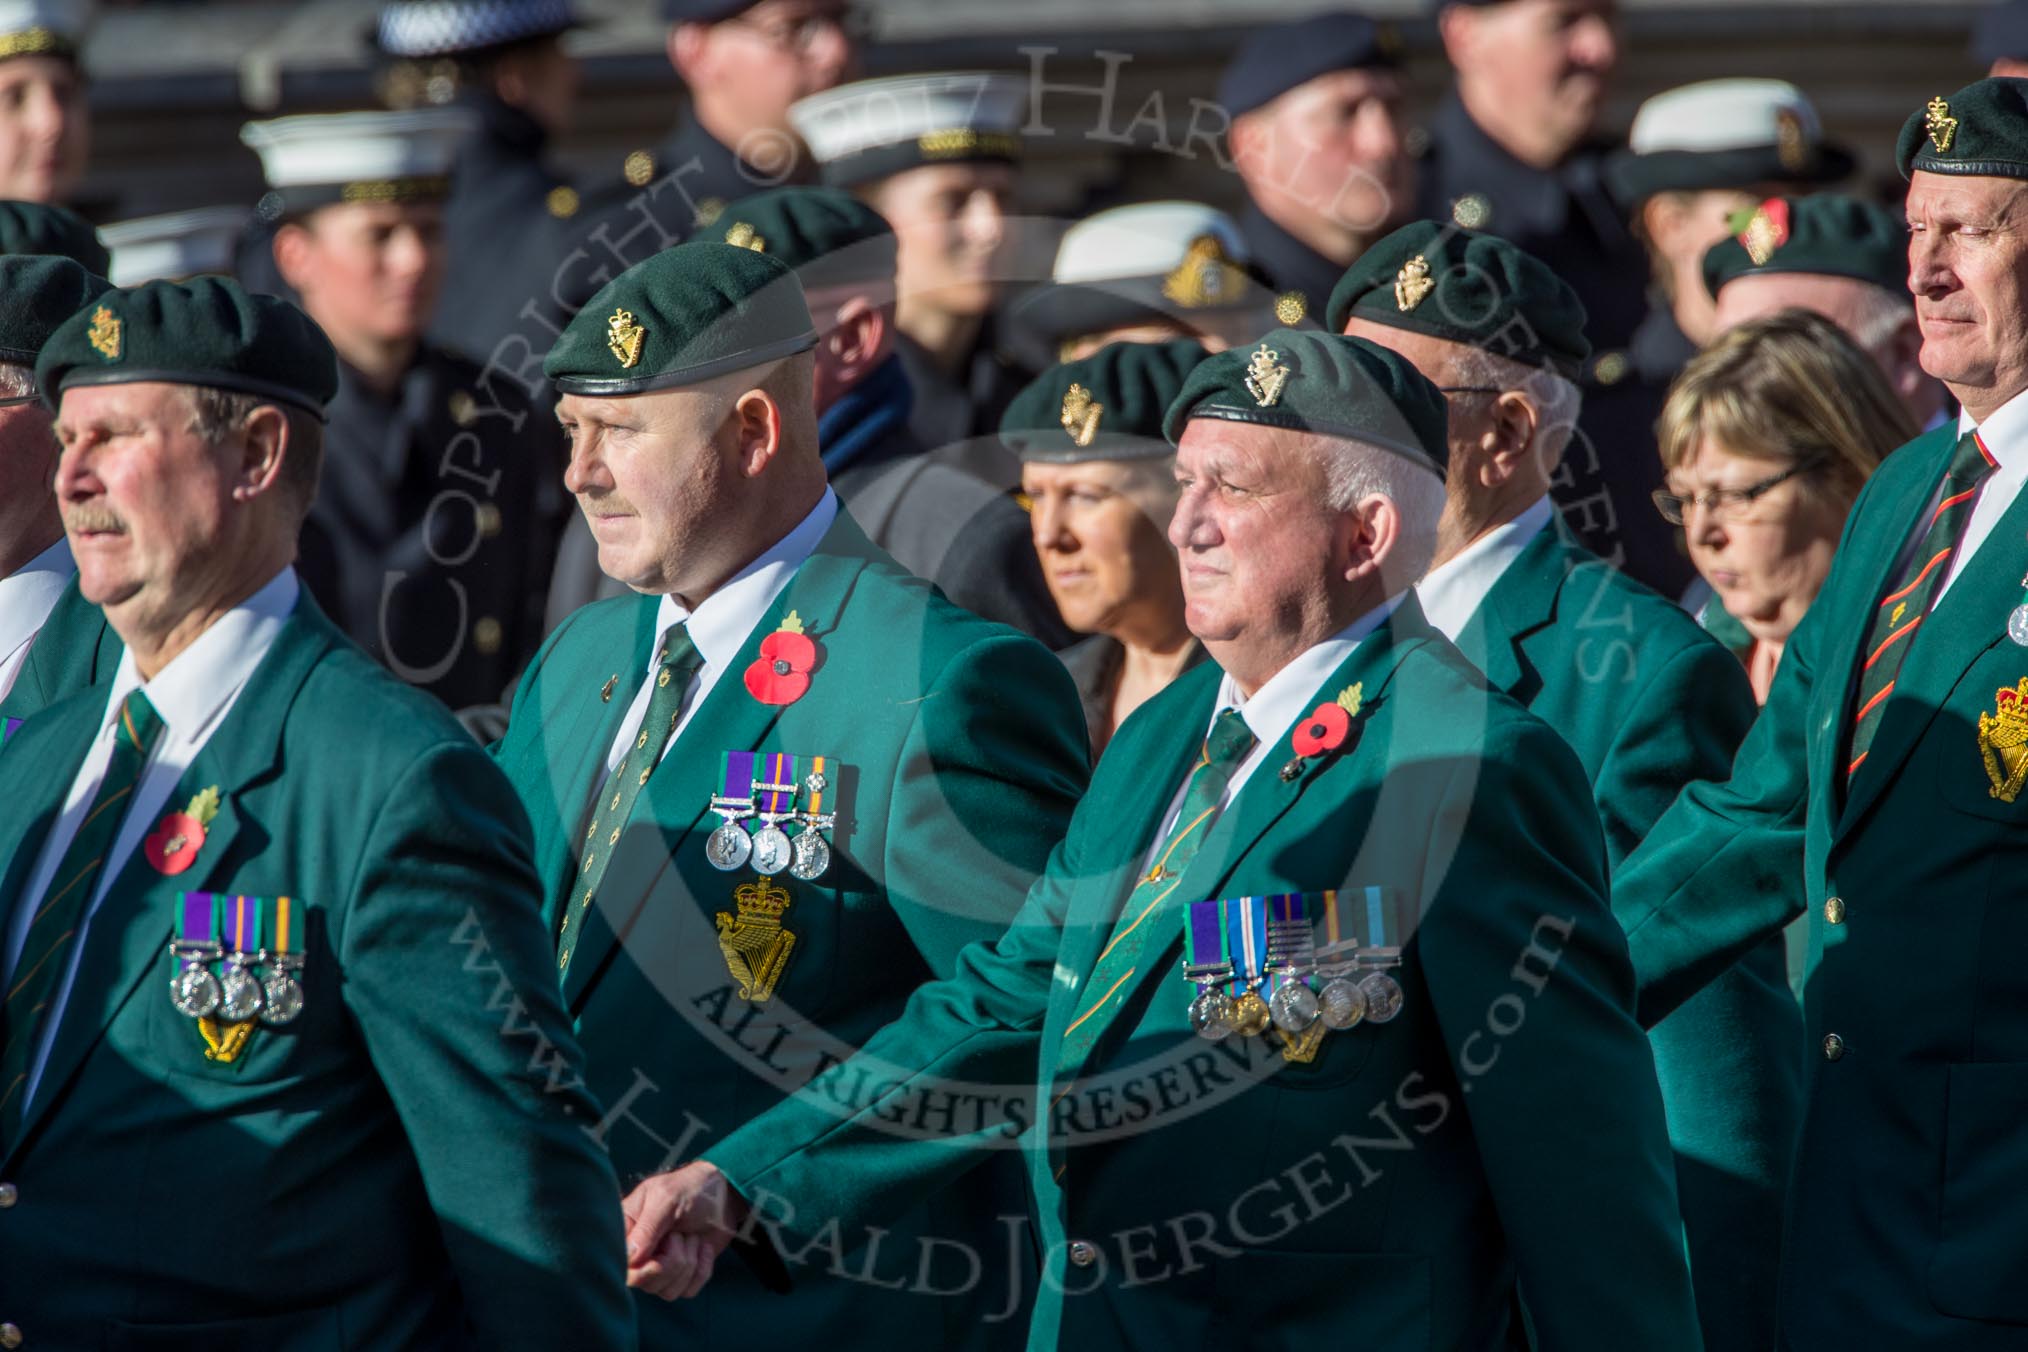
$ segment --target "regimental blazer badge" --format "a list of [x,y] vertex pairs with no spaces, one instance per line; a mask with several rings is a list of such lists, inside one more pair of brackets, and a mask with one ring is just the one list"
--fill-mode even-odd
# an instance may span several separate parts
[[1789,207],[1787,202],[1780,199],[1769,199],[1756,208],[1742,230],[1738,232],[1737,239],[1756,267],[1765,266],[1790,237]]
[[1949,152],[1958,126],[1958,119],[1951,115],[1947,101],[1940,96],[1933,98],[1925,107],[1925,129],[1937,153],[1944,154]]
[[1289,369],[1279,364],[1279,353],[1263,344],[1251,356],[1244,385],[1259,407],[1269,407],[1277,403],[1290,375]]
[[1996,692],[1996,710],[1991,714],[1980,712],[1977,730],[1977,741],[1991,786],[1989,795],[2003,802],[2014,803],[2028,777],[2028,677],[2024,677],[2012,689],[2002,688]]
[[93,312],[87,334],[89,345],[109,362],[119,359],[122,349],[122,322],[105,305],[100,305]]
[[1061,425],[1078,447],[1085,448],[1091,445],[1097,434],[1104,408],[1092,398],[1091,393],[1078,383],[1072,383],[1064,395],[1060,415]]
[[733,895],[738,913],[717,912],[715,918],[719,945],[729,972],[739,987],[739,998],[759,1005],[771,998],[797,938],[782,926],[781,917],[792,901],[788,890],[763,878],[738,888]]
[[632,368],[640,361],[647,331],[637,323],[633,314],[623,308],[616,311],[609,320],[609,349],[624,368]]
[[767,249],[767,242],[764,236],[757,233],[751,224],[744,222],[736,222],[723,236],[726,244],[760,253],[765,253]]
[[1398,273],[1393,287],[1398,311],[1405,313],[1412,311],[1420,305],[1435,288],[1435,282],[1429,277],[1429,267],[1424,256],[1416,255],[1408,260]]

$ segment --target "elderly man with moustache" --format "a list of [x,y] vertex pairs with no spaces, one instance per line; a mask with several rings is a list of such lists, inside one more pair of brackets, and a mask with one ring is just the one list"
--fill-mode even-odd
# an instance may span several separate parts
[[[609,1110],[593,1132],[615,1160],[631,1225],[660,1213],[672,1169],[691,1153],[764,1113],[897,1015],[913,990],[949,973],[966,944],[999,937],[1061,836],[1089,773],[1075,696],[1066,673],[1042,645],[956,608],[870,543],[827,486],[812,395],[817,334],[794,270],[766,253],[698,240],[664,252],[616,279],[573,322],[546,363],[573,448],[566,483],[590,521],[602,568],[637,593],[583,608],[558,628],[523,680],[498,757],[532,816],[564,997],[588,1050],[590,1083]],[[715,1307],[640,1303],[643,1346],[658,1349],[717,1343],[765,1326],[772,1341],[820,1341],[833,1349],[889,1347],[903,1320],[939,1348],[997,1347],[1020,1323],[980,1317],[1026,1299],[1025,1240],[998,1219],[1023,1210],[1012,1159],[900,1213],[866,1266],[822,1245],[804,1255],[804,1300],[785,1306],[737,1272]],[[938,1299],[895,1288],[893,1264],[949,1284],[937,1255],[1005,1253],[981,1273],[988,1285]],[[650,1287],[654,1269],[635,1263],[631,1280]]]
[[[1483,682],[1426,620],[1408,589],[1435,549],[1447,448],[1443,396],[1402,359],[1358,339],[1281,330],[1200,364],[1167,415],[1181,497],[1174,521],[1190,624],[1214,657],[1127,720],[1022,917],[997,945],[976,947],[847,1066],[687,1166],[667,1207],[635,1217],[629,1246],[659,1266],[662,1295],[696,1295],[731,1237],[760,1265],[830,1224],[860,1227],[944,1185],[1021,1136],[1046,1266],[1029,1346],[1161,1348],[1272,1334],[1289,1345],[1493,1350],[1519,1336],[1509,1316],[1517,1280],[1545,1348],[1698,1348],[1653,1061],[1636,1026],[1623,940],[1604,901],[1603,849],[1579,764],[1551,731]],[[1041,1114],[1025,1135],[992,1122],[953,1143],[908,1130],[912,1100],[943,1085],[1028,1085]],[[863,1066],[880,1084],[865,1105],[826,1093]],[[1576,1261],[1595,1235],[1611,1235],[1612,1264]]]
[[101,606],[127,646],[112,676],[29,719],[0,756],[0,1181],[0,1343],[10,1347],[161,1346],[436,1349],[471,1335],[492,1348],[630,1348],[612,1171],[583,1128],[597,1119],[540,931],[526,820],[509,787],[447,713],[377,669],[304,596],[290,562],[319,471],[321,411],[337,384],[332,346],[298,310],[223,280],[104,292],[55,330],[36,359],[37,387],[56,408],[58,497],[86,599]]
[[[1390,347],[1443,389],[1450,404],[1450,472],[1437,552],[1416,592],[1428,616],[1497,687],[1549,724],[1576,751],[1588,774],[1612,864],[1633,850],[1687,782],[1723,777],[1756,709],[1738,662],[1677,605],[1613,568],[1572,539],[1549,499],[1550,486],[1578,417],[1581,394],[1573,379],[1588,355],[1582,303],[1543,263],[1506,241],[1430,221],[1414,223],[1375,245],[1340,281],[1327,312],[1331,328]],[[1671,1136],[1702,1331],[1707,1349],[1761,1349],[1771,1343],[1782,1205],[1801,1097],[1800,1015],[1785,982],[1783,942],[1776,937],[1650,1033]]]
[[1656,1019],[1805,907],[1812,916],[1805,1008],[1810,1074],[1789,1202],[1781,1296],[1781,1346],[1801,1352],[1868,1346],[1966,1352],[2016,1347],[2028,1317],[2028,1219],[2014,1200],[2027,1176],[2028,991],[2016,955],[2028,939],[2021,800],[2028,715],[2028,613],[2022,613],[2028,507],[2028,232],[2028,83],[1989,78],[1916,108],[1899,134],[1897,161],[1909,178],[1910,279],[1923,336],[1922,363],[1963,406],[1955,425],[1923,435],[1886,459],[1860,493],[1826,584],[1787,645],[1767,701],[1726,782],[1687,789],[1617,876],[1614,889],[1640,977],[1642,1017]]

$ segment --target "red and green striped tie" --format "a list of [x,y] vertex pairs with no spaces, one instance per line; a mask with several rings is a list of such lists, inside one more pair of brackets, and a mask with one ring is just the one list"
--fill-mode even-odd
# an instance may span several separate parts
[[1942,589],[1964,529],[1973,512],[1981,486],[1997,466],[1973,431],[1960,437],[1920,541],[1887,594],[1881,599],[1869,624],[1851,722],[1846,772],[1848,782],[1865,760],[1895,686],[1896,679],[1920,627]]
[[147,759],[165,725],[138,688],[124,700],[114,728],[112,752],[101,783],[32,918],[0,1012],[0,1141],[11,1140],[23,1115],[26,1081],[34,1049],[41,1040],[42,1018],[68,964],[70,950]]
[[1225,709],[1217,717],[1189,779],[1176,820],[1156,854],[1153,866],[1137,883],[1122,910],[1116,930],[1100,954],[1087,981],[1080,1013],[1067,1026],[1058,1053],[1055,1079],[1072,1075],[1082,1066],[1096,1040],[1124,1004],[1130,981],[1140,966],[1152,934],[1173,936],[1173,927],[1163,923],[1169,899],[1212,828],[1231,777],[1257,742],[1238,709]]

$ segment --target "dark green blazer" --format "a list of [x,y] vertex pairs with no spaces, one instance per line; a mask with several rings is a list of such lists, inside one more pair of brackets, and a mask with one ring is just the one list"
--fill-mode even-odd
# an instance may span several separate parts
[[[0,1316],[22,1328],[26,1347],[317,1352],[458,1347],[466,1333],[486,1348],[632,1347],[614,1176],[585,1131],[600,1111],[581,1086],[579,1050],[557,997],[538,917],[525,817],[505,782],[445,711],[382,672],[338,633],[306,595],[170,799],[176,810],[211,785],[223,800],[193,867],[163,877],[137,851],[123,866],[95,915],[38,1090],[0,1168],[19,1196],[0,1216]],[[169,1003],[171,916],[186,889],[292,897],[306,906],[305,1012],[285,1028],[259,1028],[236,1063],[208,1062],[197,1026]],[[100,725],[109,691],[103,683],[55,704],[16,733],[0,763],[0,846],[0,923],[19,904],[44,838]]]
[[[1723,778],[1757,710],[1741,664],[1678,606],[1604,562],[1554,522],[1517,555],[1459,637],[1459,646],[1493,682],[1560,733],[1585,766],[1614,866],[1641,841],[1687,782]],[[1783,938],[1775,935],[1650,1031],[1668,1122],[1706,1352],[1759,1352],[1773,1345],[1783,1203],[1801,1112],[1803,1066],[1801,1013],[1787,983]]]
[[1996,798],[1981,754],[1979,720],[2028,674],[2028,651],[2004,637],[2028,564],[2028,494],[2018,496],[1915,636],[1865,763],[1847,788],[1842,765],[1866,626],[1944,476],[1956,430],[1946,426],[1890,455],[1859,496],[1825,587],[1786,645],[1768,700],[1727,781],[1689,788],[1623,869],[1616,888],[1642,984],[1642,1016],[1656,1019],[1806,906],[1813,917],[1805,1001],[1808,1094],[1790,1196],[1782,1295],[1783,1345],[1800,1351],[1885,1346],[1973,1352],[2022,1346],[2028,1325],[2028,1005],[2028,801]]
[[[961,949],[1001,933],[1064,832],[1088,775],[1082,718],[1070,678],[1040,644],[959,610],[891,562],[842,511],[711,690],[647,785],[580,936],[563,987],[589,1057],[591,1085],[609,1110],[600,1132],[625,1188],[693,1157],[708,1143],[757,1116],[896,1017],[914,989],[950,972]],[[656,1348],[820,1337],[828,1349],[889,1347],[901,1326],[932,1347],[1018,1336],[1019,1321],[984,1322],[1009,1302],[1008,1271],[1028,1250],[996,1217],[1026,1211],[1012,1159],[1002,1169],[909,1210],[872,1254],[812,1253],[792,1304],[765,1292],[739,1264],[723,1265],[710,1302],[639,1301],[644,1346]],[[576,874],[592,795],[650,656],[658,597],[626,597],[586,606],[560,627],[523,678],[498,758],[535,822],[537,862],[555,926]],[[778,874],[794,945],[772,1000],[760,1006],[741,999],[718,943],[715,916],[738,914],[737,891],[757,885],[753,867],[722,873],[705,861],[705,839],[720,821],[708,808],[727,749],[828,757],[836,821],[831,869],[813,883]],[[822,652],[806,694],[784,707],[760,703],[743,684],[744,666],[792,611]],[[924,1254],[943,1243],[993,1250],[987,1287],[936,1300],[909,1290]],[[928,1286],[959,1284],[939,1267]]]
[[82,598],[76,576],[72,576],[36,637],[13,686],[0,701],[0,719],[26,719],[70,694],[112,676],[123,646],[100,609]]
[[[1075,1090],[1037,1119],[1035,1100],[1177,788],[1202,746],[1222,673],[1208,662],[1133,714],[1107,751],[1063,846],[1005,938],[967,951],[955,978],[925,988],[854,1064],[705,1153],[771,1219],[775,1247],[795,1248],[833,1216],[853,1230],[937,1190],[1041,1119],[1054,1129],[1022,1136],[1046,1271],[1029,1347],[1486,1349],[1507,1346],[1517,1272],[1545,1346],[1564,1350],[1698,1347],[1661,1103],[1646,1041],[1635,1024],[1625,943],[1605,901],[1605,855],[1581,768],[1561,740],[1481,679],[1409,599],[1315,693],[1319,703],[1358,683],[1362,711],[1339,752],[1296,761],[1290,740],[1275,747],[1216,822],[1162,914],[1117,1019],[1095,1045]],[[1312,1063],[1291,1065],[1259,1038],[1208,1044],[1188,1031],[1191,986],[1180,976],[1182,900],[1373,886],[1389,889],[1419,914],[1398,973],[1406,1000],[1397,1020],[1329,1034]],[[1020,1094],[1020,1108],[971,1131],[923,1131],[918,1106],[942,1093]]]

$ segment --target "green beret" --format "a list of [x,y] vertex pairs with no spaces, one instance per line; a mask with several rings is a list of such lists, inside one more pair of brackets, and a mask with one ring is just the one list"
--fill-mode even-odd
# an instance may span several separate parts
[[1237,348],[1205,358],[1192,372],[1166,414],[1164,432],[1170,442],[1179,442],[1186,423],[1195,417],[1228,420],[1355,440],[1403,455],[1442,477],[1446,473],[1448,412],[1444,395],[1405,358],[1367,340],[1306,330],[1277,329],[1251,348]]
[[106,276],[110,266],[110,254],[94,227],[74,212],[60,206],[12,200],[0,202],[0,254],[52,255],[70,258],[95,275]]
[[892,228],[882,216],[848,192],[835,188],[796,186],[768,190],[733,202],[698,239],[715,239],[776,258],[794,269],[805,292],[840,286],[874,284],[891,287],[895,279],[897,248]]
[[0,361],[32,366],[48,338],[66,320],[111,288],[109,283],[68,258],[42,255],[0,256]]
[[1896,147],[1896,165],[1905,179],[1916,170],[1945,174],[1990,176],[2028,179],[2028,80],[1987,77],[1944,97],[1936,97],[1910,115],[1900,131]]
[[720,242],[697,240],[667,249],[632,267],[602,288],[565,328],[545,360],[544,372],[562,393],[595,396],[633,395],[700,383],[725,374],[773,362],[814,348],[817,339],[802,289],[789,265],[769,255]]
[[1811,274],[1850,278],[1872,283],[1899,295],[1907,293],[1908,263],[1908,233],[1904,216],[1869,202],[1838,194],[1821,194],[1799,198],[1768,198],[1746,218],[1735,222],[1738,232],[1707,249],[1701,264],[1706,288],[1713,297],[1730,280],[1752,274]]
[[1113,342],[1087,358],[1054,366],[1024,387],[1011,402],[998,425],[1002,441],[1023,460],[1054,463],[1169,457],[1174,452],[1163,435],[1164,417],[1191,372],[1207,355],[1207,349],[1194,339],[1156,343]]
[[64,389],[75,386],[162,382],[215,388],[290,404],[321,417],[338,386],[336,353],[321,329],[293,304],[272,296],[249,293],[232,279],[206,276],[181,283],[157,279],[132,289],[112,289],[81,307],[48,338],[36,362],[37,383],[46,402],[56,407]]
[[1327,309],[1327,328],[1338,334],[1355,317],[1484,350],[1489,353],[1575,378],[1592,350],[1584,332],[1586,313],[1577,293],[1543,262],[1504,239],[1463,230],[1455,225],[1426,220],[1408,224],[1370,246],[1343,276],[1331,293]]

